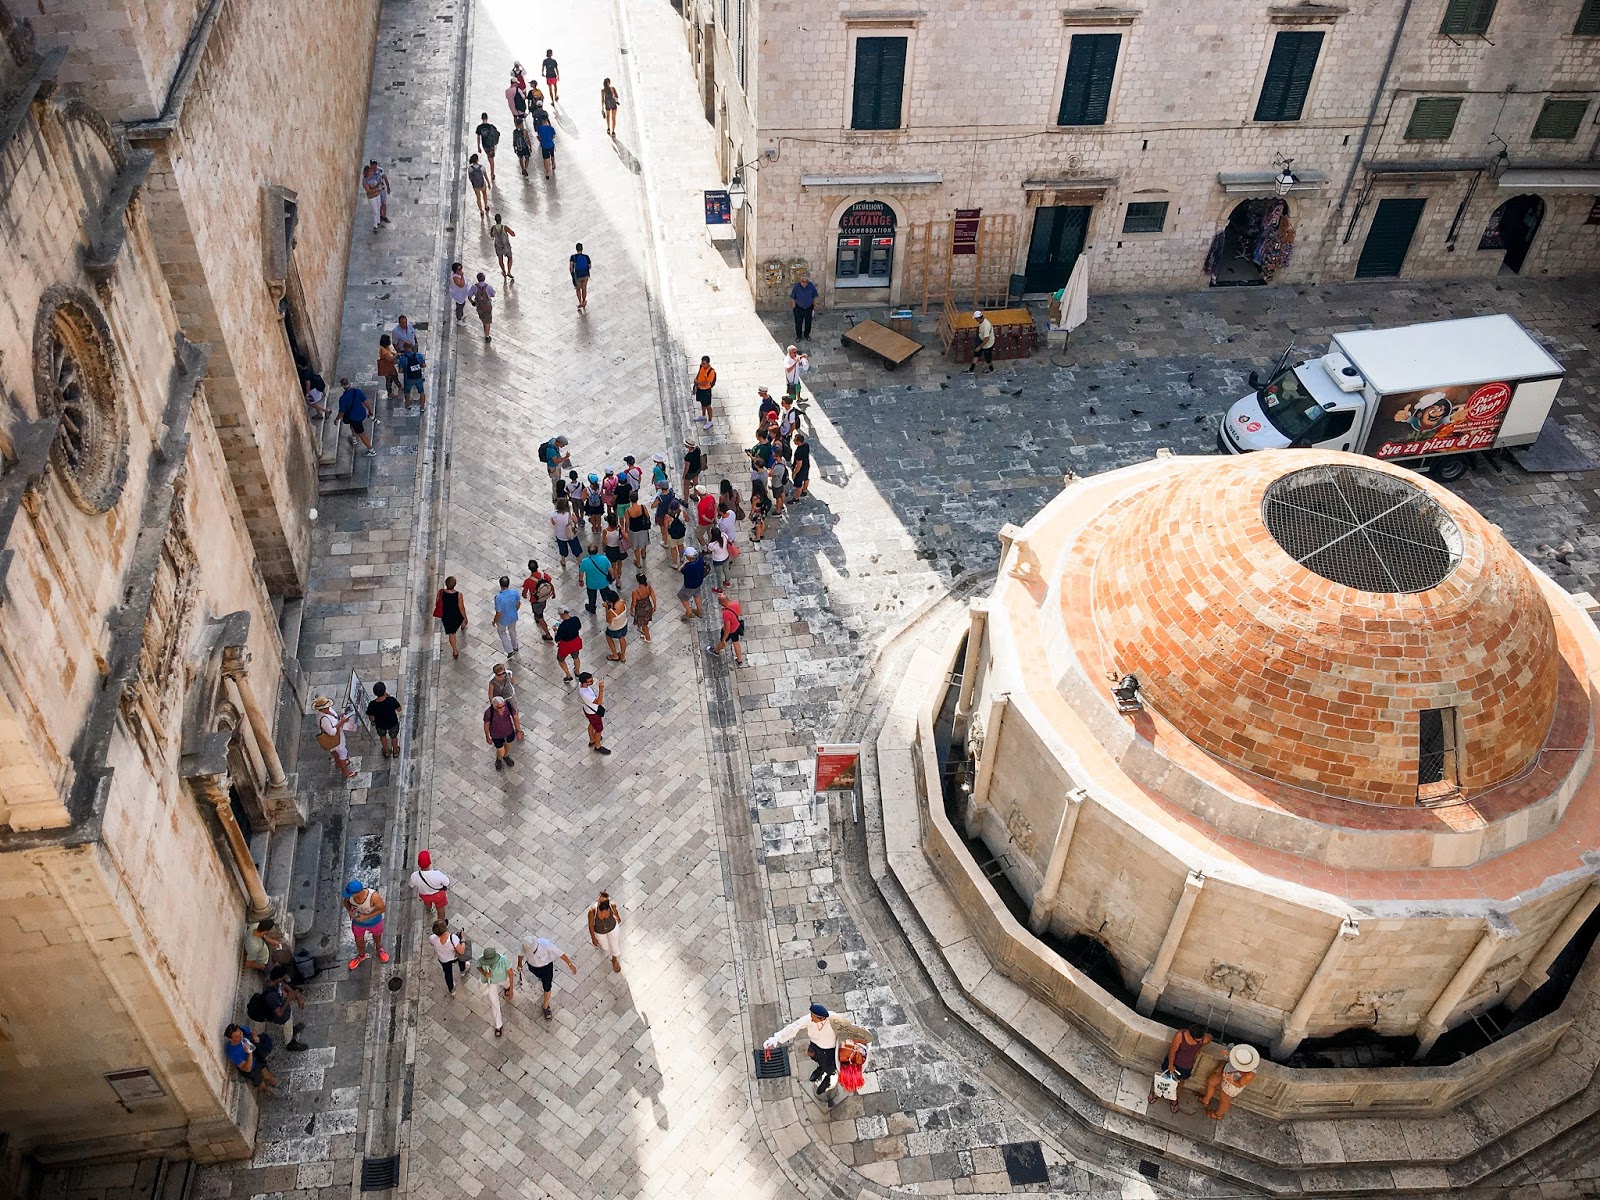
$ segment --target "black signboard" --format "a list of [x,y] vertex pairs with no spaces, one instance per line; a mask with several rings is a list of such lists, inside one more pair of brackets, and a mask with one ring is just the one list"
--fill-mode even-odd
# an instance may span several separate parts
[[730,193],[725,190],[705,190],[704,195],[706,225],[726,225],[731,223],[731,213],[732,209]]
[[868,231],[893,232],[896,226],[895,212],[883,201],[861,201],[851,205],[840,217],[839,228],[843,231]]

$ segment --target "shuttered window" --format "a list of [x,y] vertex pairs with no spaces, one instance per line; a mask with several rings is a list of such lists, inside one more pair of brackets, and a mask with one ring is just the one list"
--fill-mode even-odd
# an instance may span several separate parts
[[893,130],[901,127],[902,99],[908,38],[904,37],[864,37],[857,39],[851,128],[862,130]]
[[1441,27],[1441,33],[1461,35],[1481,35],[1487,32],[1494,12],[1495,0],[1447,0]]
[[1416,100],[1404,136],[1408,140],[1444,141],[1451,136],[1462,102],[1461,98],[1449,97],[1445,98],[1420,98]]
[[1547,99],[1532,130],[1533,139],[1570,141],[1574,139],[1583,120],[1589,102],[1584,99]]
[[1106,123],[1112,84],[1114,79],[1121,38],[1121,34],[1078,34],[1071,38],[1068,63],[1057,124],[1066,126],[1102,125]]
[[747,0],[737,0],[737,72],[740,88],[747,88],[747,61],[746,16]]
[[1600,0],[1584,0],[1579,16],[1573,31],[1573,36],[1600,36]]
[[1265,122],[1296,121],[1300,119],[1324,36],[1322,32],[1286,32],[1277,34],[1253,120]]
[[1164,228],[1168,210],[1169,202],[1131,202],[1127,207],[1123,227],[1123,233],[1140,233],[1161,232]]

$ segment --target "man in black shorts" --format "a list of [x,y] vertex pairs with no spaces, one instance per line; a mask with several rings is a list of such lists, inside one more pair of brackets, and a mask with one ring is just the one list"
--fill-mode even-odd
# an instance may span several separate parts
[[398,737],[399,731],[399,716],[403,708],[395,698],[387,694],[386,685],[379,680],[372,685],[373,698],[367,706],[366,714],[379,738],[384,757],[399,757]]
[[491,123],[487,112],[482,112],[481,121],[475,132],[478,148],[487,160],[491,185],[495,180],[495,151],[501,136],[497,127]]
[[340,418],[350,427],[353,441],[358,441],[365,446],[365,456],[376,457],[370,436],[365,429],[365,425],[370,416],[368,397],[362,389],[352,386],[347,378],[341,378],[342,393],[338,405]]
[[697,483],[704,468],[704,454],[693,439],[685,439],[683,444],[685,449],[682,492],[686,497]]

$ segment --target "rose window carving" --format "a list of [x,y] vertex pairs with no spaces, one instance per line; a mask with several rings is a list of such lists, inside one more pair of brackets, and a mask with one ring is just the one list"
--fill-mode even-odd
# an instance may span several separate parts
[[71,297],[57,300],[42,317],[36,351],[36,366],[41,416],[58,418],[59,426],[51,451],[51,462],[73,502],[90,515],[108,512],[119,499],[126,477],[126,445],[108,329],[96,309]]

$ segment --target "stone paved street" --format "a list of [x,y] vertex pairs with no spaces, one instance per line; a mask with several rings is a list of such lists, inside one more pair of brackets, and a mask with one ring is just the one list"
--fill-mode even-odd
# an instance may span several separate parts
[[[293,893],[326,974],[311,988],[306,1053],[290,1060],[284,1097],[265,1102],[256,1160],[203,1171],[198,1197],[351,1196],[363,1157],[401,1153],[402,1192],[421,1198],[469,1197],[995,1195],[1021,1190],[1101,1197],[1235,1195],[1225,1184],[1165,1168],[1153,1183],[1121,1141],[1091,1134],[1068,1096],[987,1059],[935,966],[919,963],[867,877],[867,841],[845,805],[811,802],[806,771],[815,741],[861,739],[879,705],[869,665],[901,661],[912,616],[986,586],[1002,524],[1030,516],[1070,472],[1097,472],[1172,450],[1214,453],[1217,414],[1291,341],[1313,350],[1335,329],[1507,310],[1541,335],[1572,372],[1557,414],[1575,446],[1600,461],[1597,286],[1522,280],[1464,285],[1219,290],[1197,295],[1097,299],[1071,346],[973,380],[939,358],[930,320],[918,324],[927,349],[895,376],[839,347],[840,316],[819,314],[811,375],[814,493],[736,560],[731,588],[747,607],[747,667],[705,655],[714,622],[679,622],[675,578],[659,545],[648,556],[659,609],[651,643],[630,635],[626,663],[607,662],[600,621],[585,617],[583,665],[606,682],[608,758],[589,751],[577,698],[525,612],[513,668],[526,738],[510,771],[496,773],[480,724],[498,644],[489,621],[497,577],[556,562],[539,443],[561,432],[583,473],[665,452],[676,470],[689,421],[691,364],[709,353],[720,373],[708,479],[742,480],[758,384],[780,389],[787,316],[754,314],[740,270],[704,234],[701,188],[718,185],[711,129],[702,119],[677,13],[660,0],[532,7],[514,0],[386,0],[367,142],[396,182],[395,225],[375,236],[358,210],[339,369],[376,394],[372,346],[402,310],[422,322],[432,372],[426,421],[384,408],[370,486],[322,500],[315,573],[301,637],[307,693],[341,694],[351,669],[394,686],[408,709],[401,768],[358,738],[355,785],[339,786],[306,727],[299,780],[314,791],[311,868]],[[1455,485],[1567,588],[1588,591],[1600,576],[1600,476],[1532,475],[1498,460]],[[477,947],[551,936],[578,966],[557,972],[554,1019],[542,1020],[532,977],[523,977],[497,1040],[481,986],[446,996],[405,878],[420,846],[454,879],[449,910]],[[754,1080],[752,1050],[814,999],[845,1011],[880,1037],[865,1093],[827,1111],[795,1079]],[[548,45],[562,64],[555,180],[518,176],[503,91],[513,58],[534,71]],[[516,283],[503,284],[463,172],[479,112],[504,131],[493,204],[516,232]],[[353,872],[377,881],[389,898],[393,963],[350,972],[336,889]],[[472,312],[453,328],[441,288],[452,255],[496,285],[494,340],[486,345]],[[584,910],[603,887],[623,905],[624,971],[615,975],[584,933]],[[444,574],[458,577],[470,621],[455,661],[428,614]],[[999,1146],[1040,1141],[1050,1184],[1011,1187]],[[596,263],[587,314],[576,312],[565,261],[579,240]],[[128,1180],[67,1172],[51,1180],[49,1196],[105,1196]],[[617,139],[606,136],[595,93],[608,75],[623,94]],[[583,590],[557,570],[558,599],[580,610]],[[1572,541],[1564,563],[1540,548]]]

